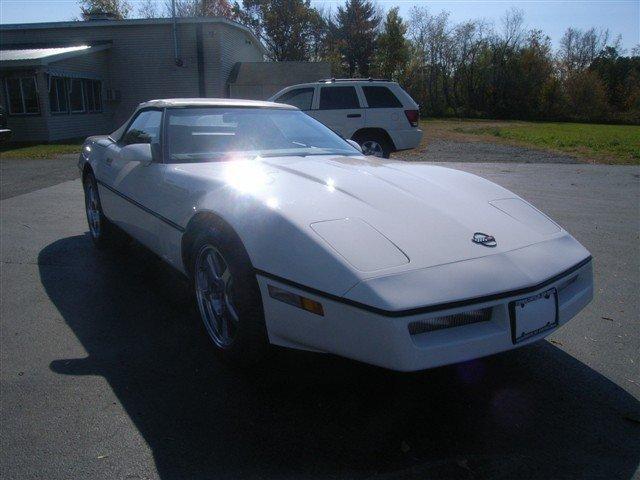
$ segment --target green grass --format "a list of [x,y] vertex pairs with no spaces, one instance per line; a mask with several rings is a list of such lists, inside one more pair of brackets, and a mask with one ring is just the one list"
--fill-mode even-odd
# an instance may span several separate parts
[[492,122],[488,125],[483,125],[483,122],[471,122],[468,126],[463,122],[453,129],[457,133],[489,136],[512,141],[522,144],[566,152],[594,161],[610,163],[631,164],[640,164],[640,126],[541,122]]
[[0,157],[18,159],[45,159],[54,158],[60,155],[67,154],[79,153],[83,141],[78,141],[77,143],[43,144],[20,146],[9,145],[0,149]]

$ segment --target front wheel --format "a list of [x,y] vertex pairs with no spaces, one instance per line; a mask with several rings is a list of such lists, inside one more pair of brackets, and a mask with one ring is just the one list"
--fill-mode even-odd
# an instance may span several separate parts
[[367,156],[373,156],[381,158],[389,158],[391,153],[392,148],[386,140],[380,136],[365,136],[367,137],[359,138],[357,141],[361,147],[363,154]]
[[238,364],[254,364],[266,354],[268,345],[262,303],[256,277],[247,254],[241,243],[216,229],[210,228],[198,236],[193,245],[191,256],[191,271],[197,306],[205,329],[215,348],[217,353],[225,359]]
[[96,181],[93,173],[88,173],[84,179],[84,185],[85,207],[90,236],[95,246],[99,248],[104,248],[119,243],[119,233],[116,228],[105,216],[103,212],[99,195]]

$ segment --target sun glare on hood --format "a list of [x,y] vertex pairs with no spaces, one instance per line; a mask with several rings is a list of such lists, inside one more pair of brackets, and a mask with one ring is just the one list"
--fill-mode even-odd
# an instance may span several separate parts
[[227,184],[240,192],[250,194],[257,193],[272,181],[272,179],[265,170],[260,161],[260,156],[253,160],[241,160],[229,162],[225,168],[224,177]]

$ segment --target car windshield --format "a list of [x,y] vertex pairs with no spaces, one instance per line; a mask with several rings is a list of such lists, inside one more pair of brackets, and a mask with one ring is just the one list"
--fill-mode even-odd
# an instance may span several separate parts
[[258,156],[267,157],[271,156],[346,155],[359,155],[359,152],[331,130],[302,112],[294,110],[259,108],[175,108],[167,110],[166,149],[170,163],[229,160],[235,157]]

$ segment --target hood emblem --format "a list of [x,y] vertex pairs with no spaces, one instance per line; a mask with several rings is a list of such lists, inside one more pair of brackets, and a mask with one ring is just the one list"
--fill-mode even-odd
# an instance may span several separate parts
[[494,236],[479,232],[475,232],[472,238],[472,242],[479,244],[489,247],[493,247],[497,246],[497,242]]

